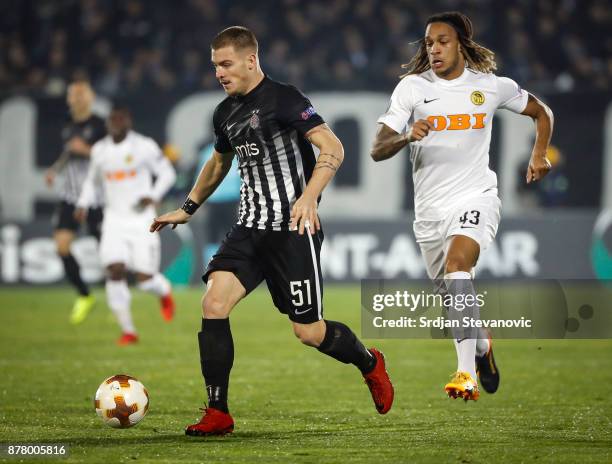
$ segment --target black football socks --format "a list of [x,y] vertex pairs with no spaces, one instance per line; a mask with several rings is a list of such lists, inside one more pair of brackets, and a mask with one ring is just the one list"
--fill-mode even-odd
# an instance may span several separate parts
[[208,396],[208,406],[228,413],[227,398],[230,372],[233,365],[234,355],[234,348],[229,319],[208,319],[202,318],[202,330],[198,334],[201,368],[205,383]]
[[345,324],[334,321],[325,320],[326,328],[326,332],[323,340],[318,349],[321,352],[332,357],[341,362],[354,365],[365,375],[372,371],[376,364],[376,359],[364,346],[354,333]]
[[81,296],[88,296],[90,292],[88,287],[82,279],[80,274],[80,270],[79,265],[76,260],[72,254],[69,254],[61,257],[65,272],[67,278],[77,290]]

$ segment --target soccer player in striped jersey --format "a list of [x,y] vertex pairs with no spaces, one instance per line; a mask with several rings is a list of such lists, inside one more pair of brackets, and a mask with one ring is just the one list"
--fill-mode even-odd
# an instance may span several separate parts
[[[295,87],[272,80],[263,73],[259,65],[257,41],[252,32],[243,27],[231,27],[219,33],[211,44],[213,63],[217,77],[228,97],[217,106],[213,119],[216,138],[214,155],[204,166],[183,207],[156,218],[151,227],[152,233],[166,226],[186,223],[199,206],[208,198],[228,172],[234,156],[238,157],[241,180],[241,200],[238,221],[208,265],[203,278],[208,287],[203,300],[202,329],[198,336],[201,362],[209,402],[201,421],[186,428],[187,435],[216,435],[232,432],[234,425],[227,403],[227,392],[234,351],[228,316],[236,304],[265,280],[276,307],[290,319],[295,335],[305,344],[344,363],[355,365],[364,376],[379,414],[387,413],[392,404],[393,388],[386,372],[384,358],[377,349],[366,349],[348,326],[323,318],[323,285],[319,260],[323,235],[317,211],[321,193],[339,167],[344,157],[342,145],[306,97]],[[311,143],[319,148],[320,154],[316,159]]]
[[[69,85],[67,95],[67,101],[70,110],[71,120],[63,126],[62,135],[64,149],[57,161],[47,171],[45,177],[48,185],[53,186],[57,174],[61,172],[63,177],[60,193],[61,200],[53,220],[54,228],[54,239],[58,253],[62,261],[67,279],[80,294],[74,304],[70,318],[71,323],[76,324],[81,323],[95,304],[95,300],[80,273],[79,264],[71,253],[70,247],[80,226],[74,218],[75,205],[79,197],[88,169],[92,145],[106,135],[105,121],[97,115],[92,114],[92,106],[95,96],[89,82],[85,80],[78,80]],[[87,218],[87,231],[99,240],[102,217],[102,192],[97,190]]]
[[[551,168],[546,153],[552,135],[553,117],[549,108],[510,79],[493,75],[496,66],[492,52],[474,41],[471,20],[461,13],[450,12],[432,16],[427,20],[425,35],[417,54],[407,66],[408,72],[397,85],[386,113],[379,118],[380,125],[371,154],[375,162],[388,159],[409,145],[415,189],[415,213],[414,232],[430,277],[441,290],[452,295],[474,295],[472,272],[480,254],[495,238],[500,218],[500,201],[498,197],[496,174],[488,168],[493,113],[500,108],[531,117],[536,122],[536,137],[526,176],[527,183],[543,178]],[[444,389],[450,397],[476,400],[479,396],[477,376],[486,392],[493,393],[498,389],[500,376],[493,357],[491,340],[486,332],[456,329],[453,333],[458,363],[457,372]],[[453,319],[469,315],[478,319],[478,307],[474,304],[467,308],[449,308],[449,317]]]

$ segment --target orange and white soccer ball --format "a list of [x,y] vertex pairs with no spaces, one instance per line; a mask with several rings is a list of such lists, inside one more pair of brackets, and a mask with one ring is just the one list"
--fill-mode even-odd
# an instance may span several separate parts
[[101,384],[96,392],[94,401],[96,412],[107,425],[116,428],[128,428],[134,426],[142,420],[148,411],[149,401],[149,396],[147,391],[143,384],[133,377],[123,374],[119,374],[108,378]]

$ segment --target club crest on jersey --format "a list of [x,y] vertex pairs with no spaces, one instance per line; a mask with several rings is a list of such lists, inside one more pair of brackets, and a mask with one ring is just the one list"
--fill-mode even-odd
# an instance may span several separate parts
[[472,92],[470,97],[471,101],[474,105],[481,105],[485,102],[485,98],[484,94],[480,91],[476,91]]
[[256,129],[260,127],[260,120],[258,114],[257,115],[258,111],[259,110],[254,111],[250,119],[249,124],[252,129]]
[[129,154],[127,154],[125,158],[125,162],[128,164],[132,163],[134,158],[133,159],[133,155]]

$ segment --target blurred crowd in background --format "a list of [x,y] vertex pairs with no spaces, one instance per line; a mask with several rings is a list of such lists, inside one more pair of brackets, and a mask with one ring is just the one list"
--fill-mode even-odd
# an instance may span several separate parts
[[476,40],[496,52],[499,74],[511,77],[532,91],[542,93],[612,90],[612,2],[605,0],[393,0],[263,0],[2,0],[0,4],[0,92],[5,95],[25,92],[38,95],[60,96],[64,94],[67,83],[76,76],[88,76],[100,95],[115,97],[143,91],[188,93],[219,88],[210,64],[210,41],[224,26],[240,24],[252,28],[260,42],[260,55],[264,70],[274,78],[290,82],[306,90],[391,90],[402,72],[400,66],[411,58],[424,31],[424,21],[432,13],[457,9],[469,15],[474,23]]

